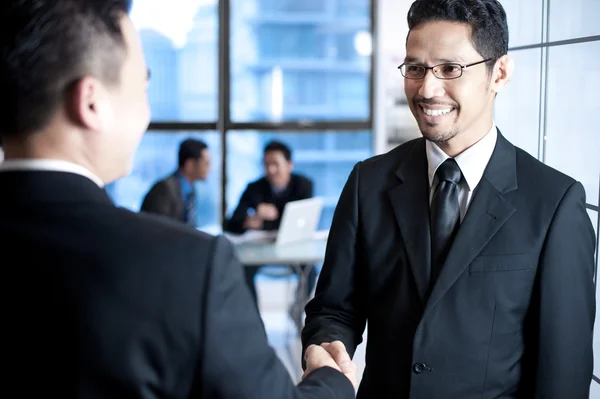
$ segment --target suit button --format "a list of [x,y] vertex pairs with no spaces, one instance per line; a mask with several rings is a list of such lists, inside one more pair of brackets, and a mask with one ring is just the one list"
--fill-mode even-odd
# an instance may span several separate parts
[[419,374],[420,374],[424,371],[425,371],[426,366],[422,363],[415,363],[412,368],[414,373]]

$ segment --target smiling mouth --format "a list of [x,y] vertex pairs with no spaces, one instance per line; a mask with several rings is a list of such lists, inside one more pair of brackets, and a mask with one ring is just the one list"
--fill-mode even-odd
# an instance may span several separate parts
[[420,106],[423,111],[425,115],[435,117],[446,115],[452,112],[453,108],[449,107],[447,108],[433,109],[427,108]]

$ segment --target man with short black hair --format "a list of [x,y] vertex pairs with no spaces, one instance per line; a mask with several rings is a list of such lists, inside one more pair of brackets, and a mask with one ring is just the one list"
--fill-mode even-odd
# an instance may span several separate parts
[[170,176],[154,184],[145,197],[141,206],[141,211],[163,215],[195,227],[198,208],[194,184],[198,181],[205,181],[210,170],[211,155],[206,143],[201,140],[189,138],[181,142],[178,154],[178,169]]
[[588,399],[593,366],[593,329],[595,314],[594,256],[595,234],[585,207],[585,193],[581,183],[548,166],[511,144],[493,123],[494,99],[509,82],[515,68],[508,54],[508,27],[505,11],[498,0],[416,0],[409,9],[405,60],[400,67],[409,106],[424,137],[404,143],[390,152],[358,163],[350,174],[335,211],[325,259],[313,301],[306,306],[306,325],[302,334],[304,347],[340,339],[353,355],[368,321],[366,365],[357,398],[436,399],[500,398],[505,399]]
[[227,238],[210,236],[187,226],[155,215],[135,213],[115,206],[103,190],[103,186],[129,174],[136,148],[149,123],[150,113],[147,96],[148,74],[138,33],[129,17],[130,0],[3,0],[0,4],[0,131],[7,159],[0,167],[0,247],[3,285],[2,316],[3,324],[2,359],[8,366],[3,373],[3,391],[25,398],[57,397],[74,399],[243,398],[269,399],[302,398],[353,399],[356,369],[338,341],[335,354],[321,346],[310,347],[310,367],[298,387],[294,385],[288,372],[268,342],[259,316],[244,283],[240,265]]
[[[293,172],[294,168],[291,148],[284,143],[273,139],[263,149],[263,160],[265,175],[256,181],[249,183],[242,195],[236,208],[226,225],[226,230],[233,233],[243,233],[248,230],[258,230],[273,231],[279,228],[284,208],[288,202],[311,198],[313,194],[313,182],[305,176]],[[258,300],[254,279],[261,266],[245,266],[244,270],[247,284],[257,304]],[[315,285],[317,274],[313,266],[302,266],[309,267],[306,290],[303,294],[306,298]],[[292,307],[292,319],[297,320],[302,309]]]

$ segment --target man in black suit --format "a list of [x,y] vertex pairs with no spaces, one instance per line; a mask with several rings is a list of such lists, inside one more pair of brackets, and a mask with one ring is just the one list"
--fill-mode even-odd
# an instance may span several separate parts
[[[2,358],[8,366],[3,374],[3,390],[17,392],[16,397],[105,398],[312,398],[349,399],[355,397],[352,383],[356,369],[344,352],[328,353],[330,347],[312,346],[309,352],[317,357],[299,386],[295,386],[270,346],[231,247],[226,238],[208,236],[189,227],[154,215],[138,214],[113,206],[101,187],[129,173],[133,155],[150,119],[146,92],[148,76],[139,37],[127,13],[131,4],[124,0],[4,0],[0,5],[0,55],[0,135],[5,143],[6,161],[0,167],[0,241],[3,289],[2,309],[3,323]],[[348,378],[339,372],[341,366]]]
[[178,155],[178,170],[170,176],[154,184],[145,197],[141,206],[141,211],[163,215],[195,227],[196,225],[197,207],[196,194],[194,186],[195,181],[206,181],[210,168],[211,155],[206,143],[200,140],[190,138],[183,141],[180,145]]
[[505,12],[497,0],[416,0],[409,11],[405,62],[400,66],[409,105],[423,136],[386,153],[358,163],[350,174],[334,214],[326,256],[314,299],[306,307],[307,317],[302,336],[304,346],[340,339],[351,355],[360,342],[368,320],[366,365],[357,398],[460,398],[587,399],[593,366],[592,335],[595,313],[594,276],[594,231],[585,209],[585,194],[582,184],[544,164],[507,141],[493,123],[494,97],[505,87],[514,69],[508,54],[508,31]]
[[[239,203],[226,225],[226,230],[233,233],[243,233],[248,230],[260,230],[271,231],[278,230],[285,205],[289,202],[313,197],[313,184],[311,180],[299,174],[293,173],[294,166],[291,149],[284,143],[277,141],[271,141],[264,148],[263,157],[265,176],[249,184],[241,196]],[[254,279],[261,267],[245,266],[244,268],[247,284],[256,302],[257,296]],[[308,273],[308,280],[306,288],[306,296],[311,292],[316,282],[317,274],[312,265]]]

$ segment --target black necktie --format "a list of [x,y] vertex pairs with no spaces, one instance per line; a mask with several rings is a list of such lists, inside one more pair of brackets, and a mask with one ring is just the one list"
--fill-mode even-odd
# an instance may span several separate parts
[[462,175],[459,167],[453,158],[449,158],[438,167],[436,173],[438,180],[438,185],[432,199],[431,210],[431,270],[430,291],[439,275],[460,224],[460,213],[458,197],[459,191],[459,185]]

